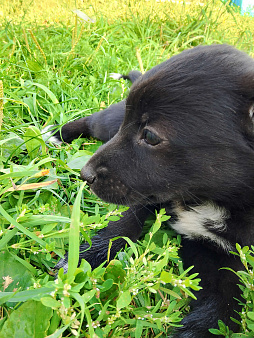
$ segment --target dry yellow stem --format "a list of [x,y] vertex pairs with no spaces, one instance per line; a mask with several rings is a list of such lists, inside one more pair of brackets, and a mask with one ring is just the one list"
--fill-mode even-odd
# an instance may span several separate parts
[[[84,28],[84,24],[82,24],[80,32],[77,38],[75,37],[76,41],[75,42],[72,47],[71,52],[72,54],[76,46],[81,38]],[[74,32],[74,37],[75,35],[75,34]]]
[[49,169],[42,169],[42,170],[33,176],[34,177],[39,178],[37,177],[42,177],[48,175],[50,171]]
[[21,185],[17,185],[16,188],[13,187],[6,190],[5,192],[8,191],[16,191],[25,190],[36,189],[48,186],[56,182],[57,180],[56,178],[55,180],[49,181],[38,183],[25,184]]
[[91,62],[94,56],[98,51],[100,47],[101,46],[103,41],[105,38],[105,36],[103,36],[100,40],[97,47],[96,48],[96,49],[91,56],[88,56],[90,57],[86,60],[85,65],[88,64],[88,66]]
[[143,62],[142,61],[140,51],[138,47],[136,49],[136,54],[139,64],[141,73],[144,74]]
[[4,96],[3,91],[3,83],[1,79],[0,81],[0,130],[1,132],[1,128],[3,119],[3,100]]
[[75,43],[75,28],[73,28],[72,31],[72,48],[71,48],[72,50]]
[[31,29],[29,29],[29,31],[31,35],[31,36],[40,52],[43,57],[45,61],[46,64],[47,62],[46,56],[45,54],[36,38],[33,33]]
[[77,27],[78,21],[78,17],[76,14],[75,19],[75,25],[74,32],[74,36],[73,47],[76,43],[77,39]]
[[74,52],[76,46],[81,38],[82,34],[84,30],[84,24],[82,24],[80,32],[78,36],[79,37],[75,37],[77,36],[76,27],[75,25],[75,29],[72,32],[72,46],[71,51],[70,51],[68,56],[63,67],[63,69],[66,65],[70,57]]
[[31,53],[30,47],[28,41],[26,32],[23,26],[22,30],[23,28],[23,33],[26,46],[29,53]]
[[13,55],[15,51],[16,47],[16,39],[14,36],[13,41],[13,43],[11,52],[9,56],[11,58]]

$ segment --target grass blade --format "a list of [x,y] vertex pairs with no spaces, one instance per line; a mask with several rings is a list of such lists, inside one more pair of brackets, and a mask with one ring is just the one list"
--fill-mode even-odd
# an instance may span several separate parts
[[[47,243],[28,230],[19,223],[6,212],[0,204],[0,212],[6,219],[20,231],[25,234],[36,242],[40,244],[43,248],[46,248]],[[58,255],[62,257],[62,253],[61,253],[57,250],[54,251],[58,254]]]
[[85,181],[81,186],[74,203],[71,219],[71,222],[69,236],[69,243],[68,264],[68,279],[72,278],[78,265],[79,259],[79,236],[80,214],[80,204],[82,193],[82,191],[86,183]]

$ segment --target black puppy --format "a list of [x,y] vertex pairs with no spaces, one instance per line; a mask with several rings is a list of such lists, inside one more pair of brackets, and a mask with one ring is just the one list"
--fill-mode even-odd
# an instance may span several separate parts
[[[175,214],[175,220],[171,225],[182,237],[182,255],[185,267],[194,265],[194,270],[200,274],[202,290],[197,293],[197,301],[192,301],[193,311],[182,321],[183,327],[178,330],[174,337],[204,338],[213,337],[207,330],[216,326],[219,318],[236,331],[236,325],[229,318],[237,316],[234,310],[240,310],[236,299],[241,299],[237,276],[221,267],[229,267],[235,270],[241,270],[242,266],[239,260],[228,252],[235,249],[235,244],[250,245],[254,243],[254,130],[253,126],[254,82],[254,61],[244,53],[226,45],[214,45],[194,48],[173,57],[140,76],[137,72],[129,74],[134,83],[127,99],[102,111],[63,126],[60,132],[54,134],[55,140],[68,142],[81,135],[86,136],[91,135],[108,142],[98,150],[81,171],[81,176],[91,187],[94,193],[105,201],[131,206],[118,222],[111,222],[93,238],[91,249],[81,254],[94,268],[106,260],[109,239],[118,236],[127,236],[135,241],[139,238],[144,221],[155,208],[164,207],[169,215]],[[112,258],[125,244],[124,240],[113,241],[111,252]],[[57,266],[67,268],[67,259],[60,261]],[[82,244],[81,251],[88,246]]]

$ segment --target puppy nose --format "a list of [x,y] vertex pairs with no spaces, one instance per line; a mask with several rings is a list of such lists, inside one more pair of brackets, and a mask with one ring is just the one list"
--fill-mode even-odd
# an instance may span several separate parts
[[84,166],[81,171],[81,178],[83,181],[87,181],[87,183],[91,185],[95,180],[96,178],[96,174],[92,169],[92,168],[88,166]]

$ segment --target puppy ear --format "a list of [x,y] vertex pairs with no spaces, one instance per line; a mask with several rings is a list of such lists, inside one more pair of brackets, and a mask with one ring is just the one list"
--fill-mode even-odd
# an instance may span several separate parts
[[245,114],[245,118],[241,119],[241,122],[240,122],[243,129],[244,134],[248,143],[252,150],[254,150],[254,102],[253,100],[248,109],[248,115]]
[[[254,70],[248,70],[246,75],[240,77],[240,80],[238,86],[238,92],[241,96],[243,113],[245,117],[247,116],[247,120],[245,123],[249,124],[248,123],[247,121],[251,120],[252,124],[252,131],[254,131]],[[246,115],[247,112],[248,116]]]

